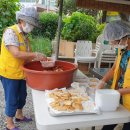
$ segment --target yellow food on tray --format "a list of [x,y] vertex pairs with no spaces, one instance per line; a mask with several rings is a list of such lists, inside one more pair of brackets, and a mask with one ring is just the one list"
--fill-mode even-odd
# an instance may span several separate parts
[[95,78],[90,78],[90,80],[89,78],[90,82],[97,82],[99,81]]
[[49,97],[53,99],[53,100],[50,104],[51,107],[56,110],[61,111],[67,111],[72,112],[76,110],[78,110],[82,111],[83,109],[82,102],[84,101],[88,101],[89,99],[87,95],[82,96],[78,93],[74,93],[73,91],[59,90],[54,90],[56,91],[51,91],[53,92],[49,93]]
[[92,88],[96,88],[98,86],[96,85],[92,85],[94,84],[90,85],[88,85]]

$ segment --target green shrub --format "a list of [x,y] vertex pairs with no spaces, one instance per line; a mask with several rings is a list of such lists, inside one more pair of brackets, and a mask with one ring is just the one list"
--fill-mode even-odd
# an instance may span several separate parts
[[30,38],[32,50],[34,52],[39,52],[43,53],[47,56],[51,56],[52,52],[52,48],[51,41],[47,38],[39,37],[35,37],[37,38]]
[[81,12],[75,12],[70,16],[65,18],[64,21],[64,26],[62,31],[62,35],[63,39],[72,41],[76,42],[78,40],[93,40],[92,37],[92,35],[94,35],[96,31],[96,21],[94,17],[80,13]]
[[92,41],[94,41],[95,42],[97,38],[102,32],[106,24],[105,23],[103,24],[97,24],[96,27],[96,31],[91,37]]
[[33,38],[34,37],[38,35],[44,37],[46,37],[52,40],[53,38],[54,40],[54,36],[55,37],[58,25],[58,14],[57,14],[50,12],[49,13],[43,12],[44,13],[40,13],[39,18],[39,19],[41,26],[40,28],[36,28],[32,33]]
[[16,21],[16,15],[15,14],[17,10],[19,10],[20,7],[19,0],[0,0],[0,43],[1,41],[2,35],[5,28],[9,26],[14,24]]
[[97,33],[99,33],[100,34],[103,30],[106,24],[105,23],[103,24],[97,24],[96,29],[97,27]]

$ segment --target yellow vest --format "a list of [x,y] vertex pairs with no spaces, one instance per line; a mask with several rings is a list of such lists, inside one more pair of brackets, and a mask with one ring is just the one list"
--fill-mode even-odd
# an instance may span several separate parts
[[[118,49],[118,54],[116,66],[114,73],[113,82],[111,88],[114,89],[115,89],[117,83],[120,77],[120,64],[121,58],[122,56],[121,51],[122,50]],[[130,88],[130,59],[129,57],[128,63],[124,77],[123,89],[124,88]],[[130,112],[130,94],[126,94],[122,96],[123,100],[123,104],[125,108],[126,107]]]
[[[17,58],[16,58],[9,52],[4,43],[3,37],[2,39],[1,49],[0,62],[0,75],[7,78],[12,79],[22,79],[24,78],[24,74],[22,68],[21,70],[21,66],[24,64],[24,60]],[[17,25],[14,25],[10,27],[9,28],[13,29],[17,36],[20,44],[19,49],[21,51],[27,51],[25,42],[24,41],[24,37],[23,39],[22,33],[19,33]]]

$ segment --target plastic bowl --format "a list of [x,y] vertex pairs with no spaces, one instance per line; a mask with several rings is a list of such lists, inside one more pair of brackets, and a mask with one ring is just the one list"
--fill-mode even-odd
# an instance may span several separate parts
[[22,67],[24,71],[26,79],[28,86],[32,88],[32,89],[41,90],[51,90],[57,88],[70,87],[70,86],[73,81],[73,75],[75,71],[76,69],[77,71],[77,65],[74,64],[69,62],[61,61],[57,61],[55,62],[55,66],[59,66],[62,67],[63,71],[50,71],[50,70],[48,71],[42,67],[41,63],[39,62],[41,61],[32,61],[34,62],[30,62],[26,64]]

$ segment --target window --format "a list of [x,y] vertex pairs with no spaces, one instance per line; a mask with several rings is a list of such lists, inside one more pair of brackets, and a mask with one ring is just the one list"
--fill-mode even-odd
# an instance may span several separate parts
[[50,4],[51,7],[55,7],[56,5],[55,1],[51,1]]
[[45,0],[42,0],[42,4],[45,5],[46,1],[45,3]]
[[49,5],[52,7],[55,7],[56,3],[56,0],[42,0],[42,4],[46,6],[46,5],[50,6]]
[[20,2],[36,2],[36,0],[20,0]]

